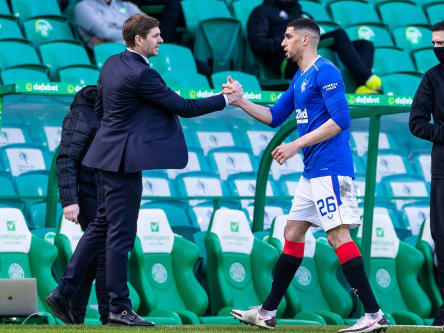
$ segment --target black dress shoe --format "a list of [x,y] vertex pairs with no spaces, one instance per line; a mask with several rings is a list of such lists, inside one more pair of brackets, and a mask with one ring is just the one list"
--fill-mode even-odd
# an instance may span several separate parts
[[142,318],[133,310],[125,310],[120,313],[114,313],[110,312],[108,318],[108,325],[115,326],[139,326],[152,327],[156,326],[154,322],[147,321]]
[[67,324],[76,324],[71,313],[70,304],[70,300],[61,294],[57,288],[51,292],[45,299],[46,303],[50,306],[55,316]]

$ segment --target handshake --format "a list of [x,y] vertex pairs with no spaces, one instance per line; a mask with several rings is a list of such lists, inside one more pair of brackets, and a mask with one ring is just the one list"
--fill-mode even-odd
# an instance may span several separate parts
[[243,89],[241,85],[238,81],[233,80],[230,74],[227,78],[227,83],[222,85],[223,89],[222,94],[226,95],[228,99],[228,103],[231,105],[239,106],[242,100],[243,96]]

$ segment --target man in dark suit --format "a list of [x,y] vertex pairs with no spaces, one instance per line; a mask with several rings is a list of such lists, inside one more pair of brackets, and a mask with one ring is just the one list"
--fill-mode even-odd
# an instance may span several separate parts
[[163,41],[160,35],[159,22],[146,14],[136,14],[125,21],[122,33],[128,48],[125,52],[109,58],[102,69],[99,81],[99,91],[96,106],[103,114],[100,127],[83,161],[83,165],[97,169],[98,177],[98,210],[96,220],[90,224],[82,237],[59,285],[46,299],[57,317],[69,323],[71,315],[69,301],[84,275],[87,266],[96,251],[106,242],[107,262],[106,261],[107,287],[110,299],[110,311],[108,319],[109,324],[136,326],[154,326],[154,323],[145,321],[132,310],[127,283],[128,253],[132,248],[135,240],[142,190],[141,171],[151,169],[183,168],[187,165],[188,154],[184,136],[177,116],[186,117],[194,117],[223,109],[227,104],[237,102],[242,96],[242,89],[237,81],[233,83],[233,93],[228,95],[221,94],[200,100],[185,100],[167,87],[158,73],[149,66],[149,58],[158,54],[158,47]]

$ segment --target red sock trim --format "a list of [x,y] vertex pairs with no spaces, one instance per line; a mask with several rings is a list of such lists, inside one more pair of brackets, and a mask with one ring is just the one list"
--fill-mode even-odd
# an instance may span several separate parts
[[285,254],[299,258],[303,258],[304,256],[304,248],[305,244],[303,241],[302,243],[294,242],[287,240],[285,240],[285,242],[283,252]]
[[345,243],[340,246],[336,249],[336,253],[338,258],[341,265],[352,259],[356,257],[360,257],[362,255],[361,254],[356,244],[352,241]]

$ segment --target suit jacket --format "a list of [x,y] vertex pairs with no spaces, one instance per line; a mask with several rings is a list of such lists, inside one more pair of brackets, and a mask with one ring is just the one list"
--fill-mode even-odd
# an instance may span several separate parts
[[100,127],[83,161],[83,165],[107,171],[114,172],[122,171],[128,173],[151,169],[184,168],[188,160],[188,152],[180,123],[177,116],[186,117],[195,117],[225,108],[225,100],[223,96],[219,95],[199,100],[190,100],[184,99],[167,87],[158,73],[149,67],[141,56],[132,52],[126,51],[109,58],[103,66],[100,76],[98,97],[96,103],[97,113],[104,112]]

